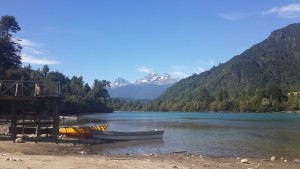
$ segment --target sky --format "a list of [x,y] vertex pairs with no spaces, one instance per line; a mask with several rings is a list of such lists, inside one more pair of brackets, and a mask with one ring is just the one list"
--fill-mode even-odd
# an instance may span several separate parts
[[274,0],[253,0],[249,1],[243,0],[141,0],[55,0],[48,1],[35,0],[0,0],[0,16],[11,15],[15,17],[21,29],[14,37],[21,39],[20,43],[23,47],[22,54],[22,62],[24,66],[30,65],[35,69],[42,68],[46,63],[52,71],[57,71],[61,72],[70,78],[74,76],[82,76],[86,83],[92,84],[95,79],[113,81],[118,77],[122,77],[132,82],[145,76],[149,73],[168,74],[177,79],[185,78],[195,73],[200,73],[227,61],[268,37],[272,31],[300,21],[300,0],[286,0],[282,1]]

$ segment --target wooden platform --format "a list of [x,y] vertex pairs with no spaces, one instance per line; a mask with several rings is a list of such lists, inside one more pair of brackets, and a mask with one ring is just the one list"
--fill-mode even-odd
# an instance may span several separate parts
[[4,81],[0,81],[0,104],[5,105],[0,112],[9,115],[10,119],[10,132],[14,141],[21,128],[22,132],[26,128],[35,128],[37,136],[40,136],[42,128],[52,128],[52,134],[57,141],[59,118],[59,106],[61,101],[60,92],[60,83],[55,81],[14,81],[6,80]]

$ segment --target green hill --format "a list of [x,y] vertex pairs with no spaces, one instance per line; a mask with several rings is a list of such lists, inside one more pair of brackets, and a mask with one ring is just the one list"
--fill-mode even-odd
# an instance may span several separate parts
[[[282,102],[287,102],[287,99],[274,99],[274,92],[269,95],[265,94],[269,90],[273,91],[278,88],[282,94],[287,94],[287,92],[297,90],[300,85],[300,24],[291,24],[284,28],[273,31],[269,37],[263,41],[253,46],[245,51],[241,54],[234,57],[227,62],[214,67],[208,71],[199,74],[195,74],[187,78],[180,81],[170,88],[155,101],[148,105],[147,110],[186,111],[273,111],[290,109]],[[261,103],[264,98],[270,100],[266,107],[261,108]],[[260,100],[256,100],[260,91],[262,94]],[[277,101],[280,107],[276,106]],[[247,108],[245,110],[243,106]]]

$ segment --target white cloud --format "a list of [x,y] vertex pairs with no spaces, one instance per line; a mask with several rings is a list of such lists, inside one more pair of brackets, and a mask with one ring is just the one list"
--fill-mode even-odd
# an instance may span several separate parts
[[31,52],[34,54],[43,54],[45,52],[39,51],[41,50],[31,49]]
[[41,44],[36,42],[35,42],[25,39],[19,38],[21,39],[17,39],[19,44],[23,47],[36,47],[41,46]]
[[263,15],[277,14],[282,17],[285,18],[296,18],[300,17],[300,4],[290,4],[285,6],[279,7],[274,7],[268,10],[263,11],[262,14]]
[[176,77],[183,78],[190,76],[189,75],[182,71],[175,71],[170,73],[171,75]]
[[183,78],[187,77],[190,75],[185,72],[185,67],[183,66],[179,66],[177,65],[172,67],[173,71],[169,73],[171,75],[175,77],[180,79]]
[[221,13],[217,15],[219,15],[219,16],[227,20],[233,21],[241,19],[245,17],[246,15],[243,13]]
[[147,73],[151,73],[152,72],[149,68],[143,67],[142,67],[137,70],[140,72]]
[[20,38],[18,38],[14,40],[18,41],[16,42],[18,43],[23,47],[21,56],[22,58],[22,63],[37,64],[45,65],[45,64],[49,65],[54,64],[60,64],[60,62],[53,60],[48,59],[42,55],[46,53],[44,51],[42,48],[43,45],[40,43],[26,39]]
[[47,64],[48,65],[55,64],[59,64],[61,63],[56,61],[43,58],[42,59],[40,58],[34,58],[34,57],[23,53],[22,56],[22,62],[24,63],[35,64],[39,64],[43,65]]

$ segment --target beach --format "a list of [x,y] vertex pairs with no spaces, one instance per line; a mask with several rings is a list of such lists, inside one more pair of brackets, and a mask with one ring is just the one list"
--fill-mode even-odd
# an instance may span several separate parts
[[[41,169],[39,168],[48,169],[64,169],[87,168],[97,168],[114,169],[119,168],[126,169],[130,169],[134,168],[139,169],[146,169],[163,168],[161,169],[174,168],[190,169],[194,168],[201,169],[208,168],[217,169],[253,169],[257,168],[268,169],[281,169],[283,168],[296,169],[300,168],[300,164],[295,162],[294,159],[287,159],[287,163],[278,157],[273,162],[269,159],[239,158],[235,158],[207,157],[200,155],[181,152],[165,154],[153,154],[131,155],[103,155],[95,154],[88,149],[89,145],[83,144],[65,143],[43,142],[34,142],[16,143],[7,140],[5,141],[0,141],[0,169]],[[240,161],[243,159],[247,159],[248,162],[243,163]]]

